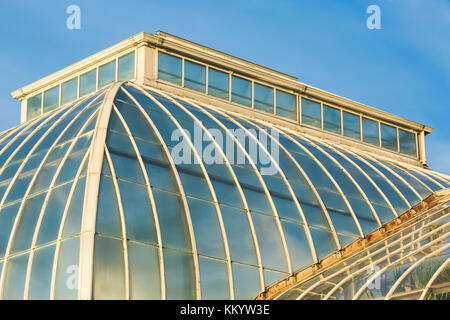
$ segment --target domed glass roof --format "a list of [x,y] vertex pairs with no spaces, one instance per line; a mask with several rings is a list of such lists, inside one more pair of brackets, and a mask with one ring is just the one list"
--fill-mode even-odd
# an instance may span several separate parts
[[393,220],[437,191],[450,187],[449,177],[430,170],[380,159],[365,153],[295,131],[151,88],[129,83],[116,83],[107,89],[20,126],[0,135],[0,286],[2,299],[252,299],[272,284],[320,261]]

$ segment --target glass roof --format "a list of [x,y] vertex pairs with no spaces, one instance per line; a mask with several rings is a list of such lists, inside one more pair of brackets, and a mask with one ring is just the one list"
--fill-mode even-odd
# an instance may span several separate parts
[[[450,179],[446,176],[421,168],[389,162],[296,132],[153,89],[140,87],[132,83],[116,84],[104,90],[17,127],[0,136],[0,294],[2,299],[74,299],[78,298],[111,299],[251,299],[278,281],[327,257],[386,224],[439,190],[450,187]],[[191,161],[179,161],[180,149],[185,151],[181,158],[188,157]]]

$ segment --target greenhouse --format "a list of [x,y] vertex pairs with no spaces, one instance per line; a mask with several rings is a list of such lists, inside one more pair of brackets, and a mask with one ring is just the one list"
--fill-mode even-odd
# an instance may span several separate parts
[[142,33],[12,93],[22,104],[22,124],[0,134],[0,299],[198,299],[447,299],[450,290],[449,227],[450,177],[432,170],[426,165],[425,138],[433,129],[303,84],[292,77],[158,31],[155,35]]

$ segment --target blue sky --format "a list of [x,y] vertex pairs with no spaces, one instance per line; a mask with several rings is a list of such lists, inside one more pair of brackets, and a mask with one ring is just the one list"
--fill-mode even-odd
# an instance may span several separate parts
[[[259,1],[255,0],[225,1],[117,1],[60,0],[46,1],[21,0],[17,1],[2,1],[0,15],[0,103],[1,109],[0,132],[19,123],[19,103],[9,96],[11,92],[142,31],[151,32],[162,30],[210,47],[298,77],[300,81],[403,117],[432,126],[436,130],[426,138],[429,164],[433,169],[450,174],[450,0],[323,0]],[[66,29],[67,8],[71,3],[81,7],[81,30]],[[381,30],[370,30],[366,27],[367,7],[373,4],[381,8]]]

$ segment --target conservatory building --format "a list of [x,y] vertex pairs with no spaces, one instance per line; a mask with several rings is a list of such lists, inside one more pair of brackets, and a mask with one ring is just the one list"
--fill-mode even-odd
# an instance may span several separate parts
[[449,237],[450,225],[450,176],[434,171],[427,166],[425,140],[432,128],[307,85],[290,76],[163,32],[141,33],[12,93],[21,103],[21,124],[0,134],[0,299],[447,299],[450,289]]

